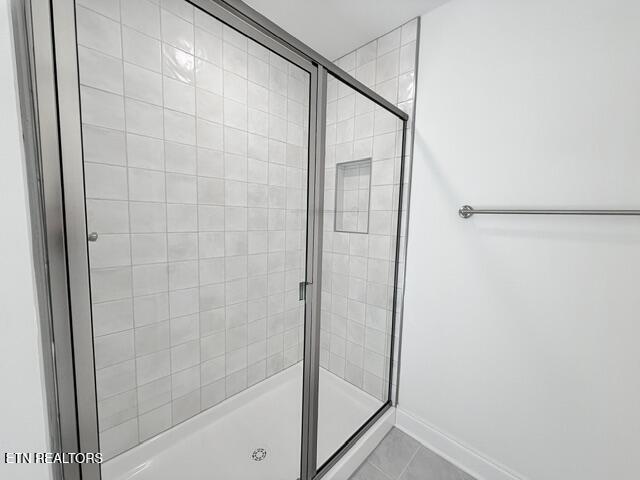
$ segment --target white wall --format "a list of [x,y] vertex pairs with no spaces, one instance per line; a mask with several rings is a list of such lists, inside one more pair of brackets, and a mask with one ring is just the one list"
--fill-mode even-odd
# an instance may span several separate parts
[[2,170],[0,177],[0,191],[2,195],[0,205],[0,381],[0,455],[0,478],[23,479],[50,479],[49,467],[45,465],[8,465],[4,463],[4,452],[39,452],[48,450],[48,440],[43,392],[42,368],[29,223],[24,162],[18,113],[14,58],[10,32],[9,1],[1,0],[0,5],[0,134],[0,163]]
[[400,424],[468,468],[487,478],[513,478],[472,457],[471,450],[503,466],[522,479],[637,479],[640,465],[637,449],[640,426],[640,331],[638,281],[640,273],[640,219],[620,217],[477,217],[466,221],[457,217],[457,208],[466,203],[479,207],[640,208],[640,54],[640,3],[633,0],[455,0],[422,17],[414,164],[400,389]]

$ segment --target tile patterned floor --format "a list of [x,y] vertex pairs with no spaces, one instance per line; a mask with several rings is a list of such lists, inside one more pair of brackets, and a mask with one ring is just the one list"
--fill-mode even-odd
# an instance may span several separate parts
[[475,480],[470,475],[462,471],[452,464],[421,445],[413,438],[397,429],[393,428],[360,467],[350,480]]

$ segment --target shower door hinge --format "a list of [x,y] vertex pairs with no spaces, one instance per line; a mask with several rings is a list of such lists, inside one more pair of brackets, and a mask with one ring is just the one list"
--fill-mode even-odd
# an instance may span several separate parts
[[306,299],[306,289],[307,285],[311,285],[311,282],[310,282],[303,281],[299,283],[299,301],[307,300]]

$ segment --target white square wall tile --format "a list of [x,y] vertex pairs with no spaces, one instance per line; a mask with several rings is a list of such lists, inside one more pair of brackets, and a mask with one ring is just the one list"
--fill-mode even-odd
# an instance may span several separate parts
[[146,295],[163,292],[166,292],[168,288],[168,270],[166,264],[153,264],[151,265],[141,265],[133,267],[133,292],[134,296]]
[[197,233],[193,232],[194,233],[171,233],[167,235],[168,239],[168,257],[169,261],[173,261],[194,260],[198,258],[199,244]]
[[173,203],[194,204],[197,202],[197,185],[196,181],[197,177],[193,175],[188,175],[172,173],[166,173],[167,202]]
[[178,398],[172,402],[172,416],[173,424],[176,425],[200,412],[201,408],[201,389],[198,387],[189,393]]
[[[172,290],[184,289],[197,287],[199,283],[198,270],[198,263],[195,261],[186,261],[184,262],[173,262],[169,264],[169,289]],[[175,315],[172,309],[172,315]]]
[[225,339],[226,335],[225,331],[202,337],[200,341],[202,357],[203,360],[207,360],[217,358],[221,356],[224,358],[225,350]]
[[115,300],[124,299],[132,296],[132,280],[130,267],[119,267],[115,268],[95,269],[91,271],[90,277],[91,281],[92,301],[96,303]]
[[157,170],[164,170],[164,142],[160,139],[132,134],[127,134],[127,161],[129,167]]
[[198,314],[184,316],[171,319],[170,325],[171,327],[171,345],[173,346],[177,345],[198,339],[199,335],[199,318]]
[[268,62],[269,60],[269,50],[265,47],[261,45],[250,38],[246,41],[248,42],[247,50],[249,54],[261,60]]
[[162,9],[161,13],[162,35],[162,40],[172,46],[179,49],[192,54],[194,53],[194,29],[192,24],[184,19],[174,14]]
[[92,318],[94,331],[94,335],[99,336],[126,330],[133,328],[133,304],[131,298],[92,305]]
[[163,118],[162,113],[163,111],[161,107],[137,100],[126,98],[125,104],[127,127],[127,132],[162,139],[163,137]]
[[160,9],[154,2],[147,0],[121,0],[121,4],[122,24],[138,31],[155,38],[160,38]]
[[246,104],[237,102],[229,99],[224,99],[224,124],[231,127],[243,130],[247,130],[247,108]]
[[161,46],[160,41],[145,35],[133,29],[126,27],[122,27],[123,51],[122,55],[125,61],[157,72],[161,72]]
[[263,87],[269,87],[269,67],[268,63],[249,54],[247,61],[247,77],[250,81]]
[[195,9],[194,19],[196,27],[200,28],[216,36],[217,37],[222,38],[222,28],[223,24],[219,20],[207,13],[199,9]]
[[393,50],[388,53],[380,57],[378,57],[376,67],[376,82],[380,83],[398,75],[399,57],[399,50]]
[[135,329],[135,353],[136,357],[139,357],[148,355],[166,350],[170,348],[170,331],[169,322],[165,321],[154,323],[141,327]]
[[224,177],[224,160],[222,151],[213,150],[206,148],[198,148],[197,161],[198,165],[197,170],[198,175],[209,177]]
[[416,42],[414,41],[402,46],[400,51],[399,68],[399,73],[404,73],[410,71],[414,71],[416,66]]
[[222,378],[203,387],[202,386],[201,393],[202,409],[209,408],[216,405],[222,401],[226,398],[226,379]]
[[226,364],[224,354],[206,361],[201,364],[201,383],[204,385],[211,383],[224,378],[225,376]]
[[[198,341],[193,341],[176,346],[171,348],[171,368],[173,373],[192,367],[198,364],[200,360],[200,346]],[[194,375],[194,382],[195,380],[195,373]],[[198,383],[199,381],[199,374],[198,376]]]
[[77,4],[86,7],[91,10],[95,12],[99,13],[116,21],[120,20],[119,4],[118,0],[77,0]]
[[204,29],[196,28],[195,31],[195,56],[217,65],[222,65],[222,53],[223,49],[222,45],[222,41],[220,37],[215,35]]
[[378,49],[377,56],[380,57],[389,52],[400,47],[401,35],[401,28],[398,28],[381,37],[377,41],[378,45]]
[[177,80],[190,84],[194,84],[195,78],[195,60],[193,55],[163,43],[162,52],[162,63],[164,75]]
[[171,404],[167,404],[143,414],[139,418],[139,431],[140,441],[143,441],[152,437],[171,427],[172,424],[171,419]]
[[167,375],[144,385],[138,386],[137,390],[138,404],[138,409],[140,414],[153,410],[170,402],[171,400],[171,377]]
[[86,197],[90,198],[114,200],[127,200],[127,185],[126,168],[108,165],[87,163],[85,166],[85,189]]
[[101,451],[105,458],[108,459],[113,457],[136,445],[139,441],[138,430],[138,419],[134,418],[105,431],[100,432],[100,441]]
[[247,55],[246,50],[243,50],[225,42],[223,45],[223,65],[224,69],[242,77],[247,77]]
[[195,115],[196,111],[195,106],[195,91],[194,87],[182,82],[166,77],[164,79],[164,104],[165,108],[174,110],[191,115]]
[[249,108],[255,109],[259,110],[263,112],[269,112],[269,91],[265,86],[261,86],[250,81],[247,85],[247,103]]
[[[235,180],[245,182],[247,179],[247,158],[243,155],[238,155],[230,153],[224,153],[224,159],[225,177],[228,181]],[[246,205],[246,200],[239,204]],[[244,188],[246,194],[246,184]]]
[[167,247],[166,234],[162,233],[151,233],[147,234],[132,234],[130,239],[132,252],[131,251],[132,264],[136,265],[152,263],[159,263],[167,261]]
[[223,258],[217,257],[219,258],[209,258],[200,260],[199,265],[199,281],[201,285],[211,284],[223,282],[225,278],[225,263]]
[[91,242],[89,245],[89,256],[91,268],[99,268],[123,266],[131,264],[131,258],[129,234],[104,234],[99,237],[99,242]]
[[211,232],[224,231],[225,228],[224,207],[222,206],[198,205],[199,230],[202,232]]
[[[194,391],[198,391],[200,386],[200,365],[193,365],[190,367],[180,371],[172,375],[172,396],[175,401]],[[193,355],[190,351],[188,355]]]
[[164,321],[169,319],[169,307],[168,294],[164,291],[163,293],[134,297],[133,301],[135,328]]
[[247,155],[247,143],[248,139],[246,131],[236,129],[229,127],[224,127],[224,151],[233,154],[245,156]]
[[171,291],[169,296],[170,310],[171,317],[176,317],[193,314],[199,312],[199,293],[198,288],[190,288],[183,290]]
[[196,232],[198,229],[198,209],[196,205],[178,204],[167,204],[167,232]]
[[176,111],[164,109],[164,136],[165,140],[190,145],[196,145],[196,126],[195,117]]
[[224,97],[231,99],[241,103],[247,103],[247,79],[230,71],[225,70],[223,74],[224,80]]
[[198,237],[199,257],[203,258],[224,257],[224,232],[199,232]]
[[85,162],[90,162],[124,166],[127,160],[125,136],[123,132],[115,130],[87,125],[83,125],[82,129],[83,135],[83,157]]
[[171,172],[195,175],[197,171],[196,148],[193,146],[169,142],[165,142],[165,168],[167,172]]
[[87,87],[81,87],[82,123],[117,130],[124,130],[124,109],[122,96]]
[[166,208],[164,204],[160,203],[136,202],[130,202],[129,208],[132,233],[142,233],[167,232]]
[[219,151],[223,149],[223,127],[219,124],[215,123],[199,118],[197,120],[197,145],[200,147]]
[[224,205],[225,201],[225,181],[221,179],[202,177],[198,177],[198,203],[206,205]]
[[132,390],[136,385],[135,361],[129,360],[96,371],[96,390],[98,401],[110,396]]
[[98,337],[94,339],[95,363],[95,368],[100,369],[108,366],[117,364],[134,358],[134,341],[133,330],[128,330]]
[[223,91],[223,75],[222,70],[220,67],[202,59],[198,58],[195,63],[195,69],[196,87],[221,95]]
[[375,40],[359,48],[356,52],[356,67],[360,67],[370,62],[376,58],[378,45],[377,44],[377,40]]
[[133,64],[128,63],[124,63],[124,88],[126,96],[132,98],[157,105],[162,105],[162,78],[160,74]]
[[133,168],[129,168],[129,196],[130,200],[136,201],[165,202],[165,173],[151,170]]
[[223,25],[223,34],[222,36],[223,40],[240,49],[246,51],[247,49],[247,37],[240,32],[226,25]]
[[138,412],[137,405],[137,397],[135,389],[118,394],[98,402],[98,421],[100,433],[110,429],[127,421],[136,418]]
[[198,117],[212,122],[221,123],[223,122],[223,97],[203,89],[198,88],[196,92],[196,97],[197,115]]
[[401,28],[401,44],[404,45],[417,40],[418,19],[416,18],[404,24]]
[[194,23],[194,7],[188,2],[184,0],[161,0],[161,4],[162,8],[185,20],[190,23]]
[[80,84],[119,94],[123,94],[122,64],[121,60],[112,57],[91,49],[80,46],[78,48],[78,60]]
[[120,25],[115,21],[86,8],[79,6],[76,10],[77,40],[79,45],[83,45],[114,57],[118,58],[122,58],[121,38],[120,31]]
[[159,352],[136,358],[136,372],[138,385],[143,385],[168,375],[171,369],[170,364],[170,350],[164,350]]

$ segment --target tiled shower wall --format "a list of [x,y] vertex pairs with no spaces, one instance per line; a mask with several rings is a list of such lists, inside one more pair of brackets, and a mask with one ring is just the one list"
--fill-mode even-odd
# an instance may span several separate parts
[[[333,373],[382,400],[386,398],[388,380],[395,251],[400,172],[399,165],[402,137],[400,131],[390,132],[391,127],[402,125],[393,116],[378,108],[373,108],[371,103],[335,79],[330,79],[327,113],[327,155],[325,184],[325,226],[321,336],[321,365]],[[418,19],[414,19],[389,33],[359,48],[336,61],[338,65],[357,79],[409,114],[406,141],[399,272],[398,278],[396,330],[394,364],[397,364],[402,304],[409,182],[411,169],[412,126],[415,97],[415,75],[417,60]],[[335,164],[350,160],[358,160],[372,156],[372,171],[369,234],[334,232],[333,215]],[[355,95],[355,107],[350,98]],[[393,148],[394,155],[387,154]]]
[[77,26],[88,228],[100,237],[90,244],[90,260],[98,409],[101,449],[108,459],[301,360],[303,307],[298,300],[298,282],[304,279],[309,75],[182,0],[77,0]]

